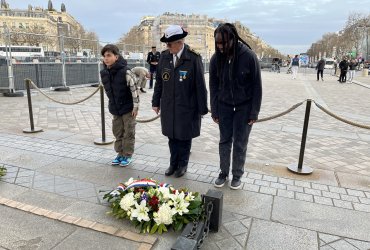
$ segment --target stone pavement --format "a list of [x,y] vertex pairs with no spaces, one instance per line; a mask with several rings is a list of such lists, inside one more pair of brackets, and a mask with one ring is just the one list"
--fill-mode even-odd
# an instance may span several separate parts
[[[147,235],[135,235],[135,229],[126,221],[117,221],[104,213],[109,210],[99,191],[112,189],[119,182],[132,177],[150,177],[170,183],[177,187],[186,186],[203,193],[212,187],[212,183],[218,174],[218,129],[208,116],[204,117],[201,137],[194,140],[188,172],[183,178],[177,179],[163,176],[168,164],[169,155],[166,138],[161,135],[159,121],[137,124],[135,160],[131,166],[124,168],[110,166],[109,162],[114,155],[112,145],[96,146],[91,142],[100,136],[100,107],[97,95],[82,104],[70,106],[55,104],[34,91],[32,95],[36,126],[44,128],[45,132],[34,134],[23,134],[22,129],[28,126],[27,98],[0,98],[0,164],[4,164],[9,172],[0,180],[0,197],[11,200],[0,206],[0,249],[116,249],[169,249],[180,233],[171,232],[148,240]],[[227,187],[219,189],[224,193],[223,223],[220,232],[210,234],[202,249],[370,249],[370,158],[369,153],[370,131],[342,123],[328,116],[313,105],[311,114],[304,162],[314,168],[314,174],[307,176],[298,176],[287,171],[286,166],[298,161],[305,106],[305,104],[283,117],[269,121],[255,124],[251,135],[242,190],[232,191]],[[369,78],[358,76],[356,84],[339,84],[333,76],[326,74],[323,82],[316,82],[316,76],[308,69],[305,73],[301,72],[298,79],[292,80],[289,75],[282,73],[263,72],[264,95],[260,118],[276,114],[310,97],[337,114],[362,124],[370,125]],[[90,221],[127,232],[118,237],[89,228],[84,228],[63,219],[71,217]],[[47,92],[60,100],[77,100],[91,93],[92,88],[77,88],[68,93]],[[150,107],[151,92],[141,95],[141,103],[140,118],[154,117]],[[63,214],[59,220],[48,217],[52,212]],[[110,115],[107,113],[106,126],[110,137]],[[30,213],[22,210],[29,205],[35,207]],[[32,213],[41,209],[49,211],[42,214]]]

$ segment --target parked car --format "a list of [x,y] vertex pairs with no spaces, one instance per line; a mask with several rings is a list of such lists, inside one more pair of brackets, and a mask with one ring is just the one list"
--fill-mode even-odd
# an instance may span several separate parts
[[330,58],[326,58],[325,61],[325,67],[323,68],[328,69],[333,69],[334,67],[334,59]]
[[281,63],[281,62],[280,58],[262,58],[260,61],[260,65],[261,69],[266,68],[272,68],[273,63],[274,64],[279,64],[277,65],[282,66]]

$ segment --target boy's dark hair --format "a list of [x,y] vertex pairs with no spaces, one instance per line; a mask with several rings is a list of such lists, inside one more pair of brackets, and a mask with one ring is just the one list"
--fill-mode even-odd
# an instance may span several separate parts
[[104,46],[101,51],[101,55],[104,56],[105,52],[108,52],[106,51],[113,53],[115,55],[120,55],[119,50],[117,46],[113,44],[108,44]]
[[[220,78],[223,74],[222,70],[223,66],[227,60],[231,59],[231,64],[229,74],[230,79],[233,79],[234,71],[235,70],[234,65],[237,65],[237,49],[239,41],[246,45],[250,50],[251,48],[238,34],[236,28],[233,24],[229,23],[223,23],[218,26],[214,32],[214,37],[216,37],[216,34],[220,34],[222,38],[222,43],[224,50],[223,55],[218,49],[215,41],[216,54],[217,58],[217,74]],[[230,49],[227,48],[232,40],[232,45]]]

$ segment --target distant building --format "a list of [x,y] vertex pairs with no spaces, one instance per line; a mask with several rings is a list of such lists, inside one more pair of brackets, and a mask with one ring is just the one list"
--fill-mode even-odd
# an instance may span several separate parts
[[[11,42],[20,45],[33,45],[42,46],[45,51],[59,51],[59,40],[57,36],[62,34],[65,36],[75,36],[80,33],[83,29],[82,25],[74,19],[71,15],[66,12],[66,8],[64,4],[61,5],[61,11],[58,11],[53,8],[50,0],[47,9],[40,7],[34,7],[28,4],[28,9],[11,9],[6,1],[2,0],[1,2],[0,15],[0,26],[7,26],[11,32],[18,33],[34,33],[43,34],[46,36],[35,36],[31,39],[30,37],[25,35],[15,34],[12,37],[13,41]],[[0,44],[5,44],[4,37],[0,35]]]
[[[215,51],[214,36],[214,31],[220,23],[226,22],[226,19],[221,19],[211,18],[206,15],[202,15],[192,14],[188,15],[184,14],[166,12],[162,15],[156,17],[150,16],[143,17],[139,25],[134,27],[126,34],[121,38],[118,44],[121,50],[125,52],[130,51],[140,52],[149,51],[151,46],[155,45],[159,51],[166,49],[166,45],[160,42],[160,39],[163,35],[165,30],[169,25],[176,24],[181,26],[189,32],[188,36],[186,38],[186,43],[201,54],[203,58],[209,60]],[[255,51],[259,57],[263,56],[265,50],[267,54],[278,54],[278,51],[275,50],[268,45],[258,37],[252,34],[249,29],[239,22],[236,22],[235,25],[239,34]]]

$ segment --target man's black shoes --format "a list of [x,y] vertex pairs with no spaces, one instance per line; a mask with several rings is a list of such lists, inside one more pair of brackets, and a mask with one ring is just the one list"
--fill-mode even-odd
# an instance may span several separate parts
[[183,166],[185,167],[180,167],[175,171],[174,176],[174,177],[178,178],[182,176],[186,173],[187,169],[187,166]]
[[140,90],[142,93],[146,93],[146,91],[142,88],[140,88]]
[[165,175],[168,176],[170,176],[175,173],[176,167],[171,165],[170,165],[168,169],[165,171]]

